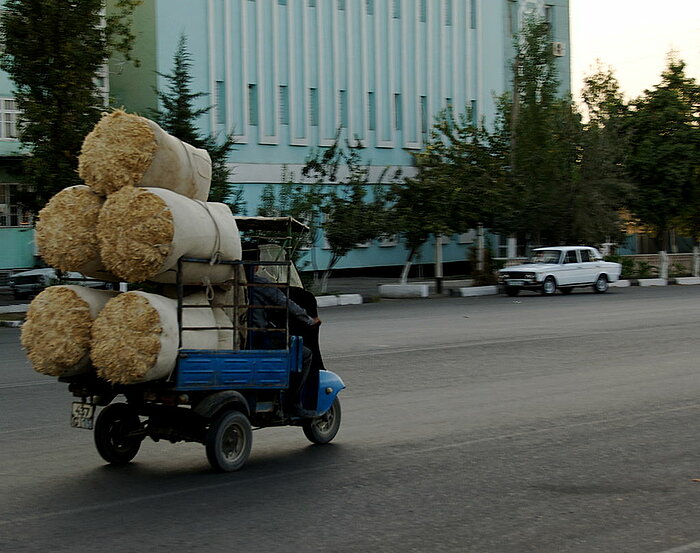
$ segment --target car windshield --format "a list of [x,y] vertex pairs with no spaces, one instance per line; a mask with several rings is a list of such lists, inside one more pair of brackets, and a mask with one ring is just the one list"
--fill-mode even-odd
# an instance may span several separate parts
[[558,250],[540,250],[534,251],[530,259],[530,263],[559,263],[561,252]]

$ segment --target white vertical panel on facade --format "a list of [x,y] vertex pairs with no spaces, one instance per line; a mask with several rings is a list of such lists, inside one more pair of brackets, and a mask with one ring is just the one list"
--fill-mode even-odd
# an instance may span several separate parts
[[455,114],[463,112],[465,104],[464,97],[464,90],[461,85],[462,79],[461,77],[464,65],[464,38],[468,33],[468,1],[461,2],[457,1],[453,8],[454,13],[453,26],[452,50],[451,81],[451,97],[453,101],[454,110]]
[[419,112],[420,108],[416,85],[416,81],[418,73],[418,44],[416,31],[417,27],[417,16],[415,6],[415,0],[404,0],[399,22],[402,26],[403,33],[402,80],[402,93],[405,117],[403,123],[403,146],[412,149],[419,149],[421,145]]
[[[208,74],[209,90],[213,93],[216,89],[216,77],[215,72],[216,68],[215,45],[215,5],[213,0],[208,0],[207,5],[207,32],[208,64]],[[210,125],[210,129],[215,129],[217,119],[216,110],[212,109],[209,113]]]
[[316,84],[318,102],[316,120],[317,118],[318,142],[321,146],[329,146],[333,144],[335,132],[334,125],[335,98],[334,91],[336,87],[335,71],[337,54],[335,46],[335,39],[337,28],[337,6],[335,1],[317,2],[320,20],[319,29],[319,50],[318,54],[319,66],[319,78]]
[[256,14],[256,36],[258,119],[258,144],[277,144],[279,140],[277,133],[277,122],[276,118],[278,98],[276,91],[278,81],[277,70],[277,51],[278,35],[277,31],[278,23],[279,6],[275,3],[271,11],[269,3],[256,2],[257,9]]
[[[307,66],[313,58],[307,35],[308,21],[310,15],[309,10],[316,10],[316,8],[307,6],[304,0],[290,0],[288,8],[288,44],[286,44],[288,59],[289,95],[289,144],[297,146],[307,146],[309,136],[307,127],[308,117],[306,87],[308,70]],[[304,56],[297,55],[300,49]],[[301,39],[301,49],[298,43]]]
[[392,121],[394,111],[393,102],[392,62],[391,51],[391,38],[387,30],[386,18],[374,16],[375,42],[375,68],[376,90],[377,119],[376,130],[376,148],[394,148]]
[[477,12],[477,20],[476,39],[474,45],[476,55],[477,65],[475,75],[476,92],[475,97],[477,103],[474,117],[478,120],[483,112],[486,102],[484,94],[484,56],[485,54],[483,46],[483,12],[481,0],[474,0]]

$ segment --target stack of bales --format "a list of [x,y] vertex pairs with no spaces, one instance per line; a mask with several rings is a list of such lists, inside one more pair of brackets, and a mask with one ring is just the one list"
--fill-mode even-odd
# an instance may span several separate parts
[[[232,331],[221,328],[231,326],[232,311],[216,307],[216,303],[231,303],[232,284],[238,273],[235,266],[213,263],[218,260],[241,260],[241,245],[234,217],[226,205],[206,202],[211,180],[211,163],[208,153],[172,137],[152,121],[119,110],[104,116],[84,141],[79,161],[79,174],[87,184],[63,189],[40,212],[35,235],[41,255],[48,264],[64,271],[75,271],[106,281],[175,283],[179,257],[205,258],[213,262],[183,264],[182,281],[193,292],[184,302],[197,308],[183,309],[183,327],[219,327],[219,330],[191,330],[182,333],[182,347],[200,349],[229,349],[238,346]],[[96,368],[99,375],[110,382],[128,384],[167,377],[175,365],[178,349],[177,300],[145,292],[106,293],[73,286],[59,286],[46,289],[31,304],[21,338],[36,371],[56,376],[70,376]]]

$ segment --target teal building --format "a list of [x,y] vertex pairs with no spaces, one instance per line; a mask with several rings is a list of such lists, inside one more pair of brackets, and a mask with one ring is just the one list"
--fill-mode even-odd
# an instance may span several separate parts
[[[569,0],[145,0],[135,13],[135,57],[141,61],[138,68],[117,58],[109,62],[109,89],[112,105],[145,115],[157,104],[156,90],[166,85],[161,74],[171,73],[177,42],[184,33],[192,62],[193,90],[203,92],[200,107],[214,106],[198,123],[203,133],[235,134],[237,145],[231,157],[232,183],[243,187],[248,215],[255,215],[264,185],[282,182],[284,170],[298,175],[310,151],[331,145],[340,127],[342,138],[359,139],[365,147],[362,160],[377,176],[388,166],[413,173],[412,154],[423,149],[435,114],[449,105],[458,112],[470,107],[476,118],[492,121],[496,110],[495,97],[511,88],[512,38],[526,14],[534,12],[550,23],[554,51],[564,94],[570,90],[569,33]],[[401,266],[407,252],[397,239],[365,244],[345,257],[337,268]],[[442,238],[444,261],[465,260],[475,233]],[[328,252],[320,242],[307,255],[321,268],[325,266]],[[428,244],[419,261],[432,263],[433,247]],[[11,99],[11,87],[0,81],[0,98]],[[0,195],[0,207],[11,204],[11,195]],[[9,262],[3,252],[0,268]],[[18,230],[10,225],[0,231]],[[11,191],[12,184],[0,184]]]

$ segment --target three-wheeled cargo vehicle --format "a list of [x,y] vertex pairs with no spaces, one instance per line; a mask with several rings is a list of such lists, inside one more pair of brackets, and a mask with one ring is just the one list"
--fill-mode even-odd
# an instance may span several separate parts
[[[250,305],[247,290],[260,284],[241,278],[242,299],[224,307],[250,312],[254,309],[278,309],[283,314],[276,329],[251,328],[244,314],[241,325],[235,316],[229,331],[245,335],[270,333],[271,340],[243,340],[240,349],[222,350],[201,350],[180,348],[174,369],[167,379],[126,385],[112,384],[98,377],[95,371],[59,380],[69,383],[69,391],[79,399],[72,404],[71,427],[93,429],[97,451],[109,464],[120,465],[128,463],[135,457],[144,439],[197,442],[204,444],[210,465],[219,471],[236,471],[244,465],[251,451],[253,429],[278,426],[298,426],[313,444],[327,444],[337,435],[341,420],[341,409],[338,394],[345,386],[340,377],[324,367],[317,347],[318,331],[305,338],[310,342],[316,341],[315,360],[311,368],[304,367],[303,350],[305,337],[298,335],[290,325],[288,310],[277,306]],[[265,286],[279,287],[289,301],[296,301],[313,316],[317,316],[314,297],[303,290],[290,256],[290,244],[306,227],[292,218],[252,218],[236,218],[240,231],[256,233],[268,239],[284,227],[283,245],[272,249],[277,255],[255,261],[216,261],[238,265],[241,272],[257,267],[275,275]],[[177,287],[179,332],[191,330],[184,326],[182,314],[185,309],[197,307],[184,305],[185,284],[178,280]],[[179,263],[212,263],[207,259],[182,258]],[[260,343],[272,345],[261,348]],[[97,407],[101,408],[95,419]]]

